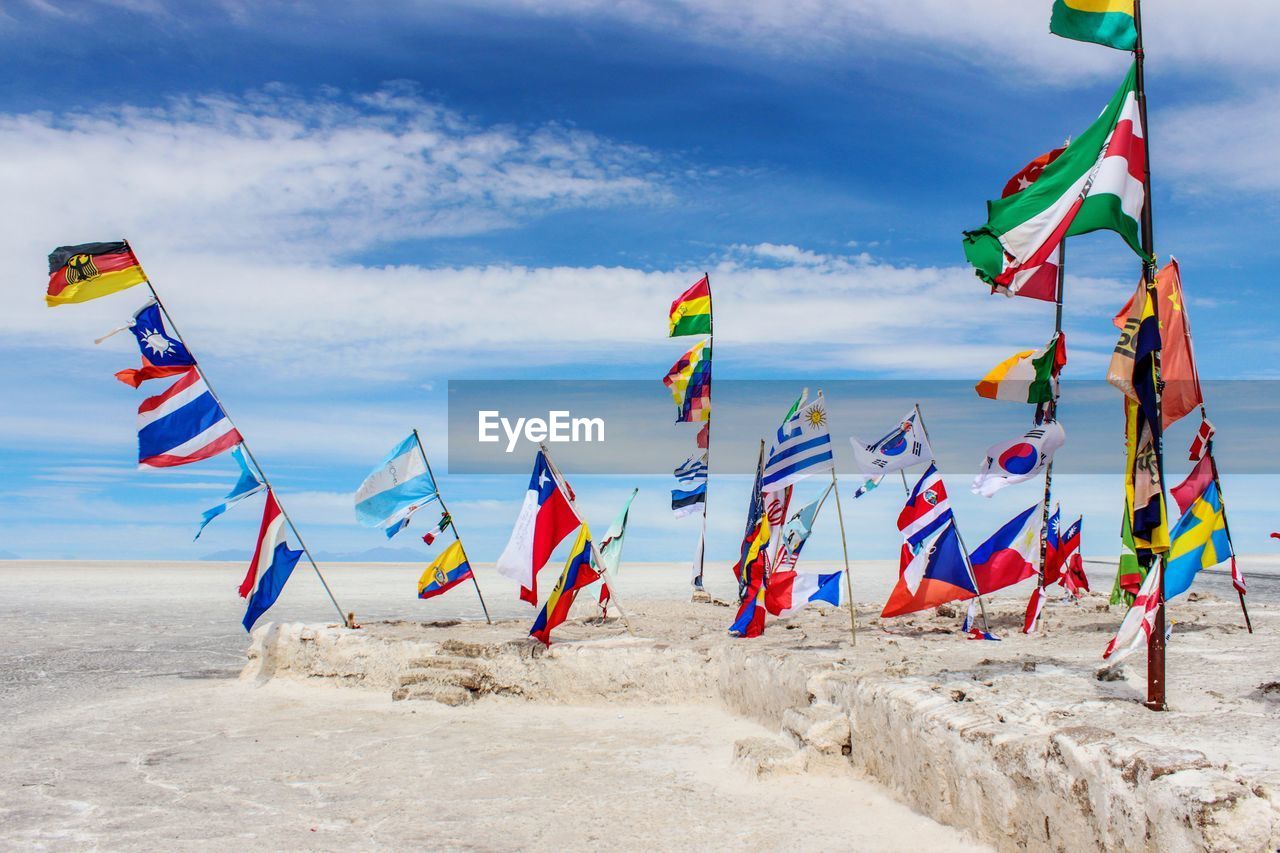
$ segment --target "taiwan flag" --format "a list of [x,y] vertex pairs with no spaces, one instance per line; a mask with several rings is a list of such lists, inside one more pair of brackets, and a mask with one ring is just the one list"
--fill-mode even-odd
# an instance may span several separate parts
[[129,327],[138,343],[142,362],[140,368],[120,370],[114,375],[122,382],[136,388],[145,380],[183,374],[196,363],[181,340],[169,333],[166,329],[158,303],[152,300],[137,311]]
[[581,524],[566,495],[567,483],[562,490],[544,452],[539,451],[535,459],[535,464],[521,510],[516,521],[508,544],[496,562],[497,571],[521,584],[519,598],[536,607],[537,601],[536,574],[549,560],[554,549]]

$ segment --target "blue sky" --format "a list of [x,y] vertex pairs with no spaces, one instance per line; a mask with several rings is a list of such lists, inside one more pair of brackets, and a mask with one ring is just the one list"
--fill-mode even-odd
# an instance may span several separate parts
[[[442,461],[449,379],[605,378],[658,380],[686,342],[665,339],[665,305],[704,268],[717,286],[717,378],[794,380],[796,387],[843,379],[975,379],[1010,352],[1044,343],[1053,323],[1049,306],[990,297],[962,264],[959,232],[983,223],[985,202],[1024,161],[1088,126],[1125,71],[1124,55],[1047,35],[1048,2],[669,0],[372,4],[17,0],[0,8],[0,346],[6,361],[0,422],[0,551],[31,558],[194,559],[214,551],[252,548],[258,505],[242,505],[191,544],[196,520],[234,479],[228,459],[163,473],[134,471],[133,411],[142,396],[110,378],[137,359],[127,336],[92,345],[143,301],[139,291],[53,311],[43,308],[44,255],[56,245],[129,236],[225,402],[315,550],[347,553],[382,544],[381,535],[354,526],[348,497],[370,466],[415,425]],[[1268,3],[1184,1],[1147,12],[1157,251],[1181,259],[1204,376],[1275,379],[1278,174],[1271,157],[1280,128],[1280,64],[1269,42],[1280,16]],[[1112,234],[1073,240],[1066,312],[1071,379],[1099,379],[1116,336],[1108,319],[1130,294],[1138,263]],[[666,478],[589,478],[574,482],[587,513],[602,527],[635,481],[633,560],[683,560],[693,550],[697,525],[669,519]],[[442,477],[476,560],[499,552],[523,491],[522,477]],[[1063,499],[1086,513],[1086,549],[1114,554],[1120,462],[1115,476],[1065,481]],[[1233,477],[1226,487],[1240,551],[1267,551],[1273,477]],[[878,492],[853,509],[855,557],[892,557],[897,499]],[[1036,497],[1014,489],[990,502],[970,497],[960,476],[951,487],[971,544]],[[713,491],[711,556],[731,559],[747,484],[727,477]],[[902,413],[865,411],[835,434],[876,434]],[[1171,480],[1182,475],[1182,433],[1171,439]],[[834,531],[809,551],[820,560],[836,555]],[[760,404],[784,412],[792,395]]]

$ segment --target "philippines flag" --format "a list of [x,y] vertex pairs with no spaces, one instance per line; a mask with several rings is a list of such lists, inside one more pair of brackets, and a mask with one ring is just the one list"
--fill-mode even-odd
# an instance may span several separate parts
[[765,606],[769,614],[781,617],[792,616],[810,603],[824,603],[839,607],[841,600],[841,586],[842,572],[826,574],[810,573],[800,573],[792,571],[776,571],[770,576],[765,594]]
[[535,459],[535,464],[521,510],[515,523],[509,542],[495,564],[498,572],[520,583],[520,599],[537,606],[536,573],[545,566],[555,548],[581,524],[562,489],[558,485],[557,479],[544,453],[540,450]]
[[208,388],[195,367],[191,367],[166,391],[143,401],[138,410],[139,468],[164,468],[187,464],[209,458],[240,444],[242,439]]
[[931,463],[910,494],[897,522],[898,527],[907,543],[914,549],[953,519],[944,483],[935,465]]
[[1008,587],[1036,574],[1039,561],[1040,537],[1044,503],[1037,503],[1002,526],[970,555],[970,562],[980,593],[987,594]]
[[288,548],[284,528],[285,520],[272,491],[268,490],[266,502],[256,548],[244,580],[239,589],[240,595],[249,599],[243,622],[246,631],[250,631],[258,619],[275,603],[303,552]]

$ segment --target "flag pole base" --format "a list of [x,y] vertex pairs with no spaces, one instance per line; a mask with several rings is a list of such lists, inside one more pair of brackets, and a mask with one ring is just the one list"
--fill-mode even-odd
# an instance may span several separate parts
[[1143,703],[1146,708],[1152,711],[1163,712],[1169,711],[1166,703],[1162,701],[1154,701],[1148,700]]
[[712,598],[708,592],[702,588],[695,588],[693,591],[690,599],[692,603],[704,603],[708,604],[712,603]]

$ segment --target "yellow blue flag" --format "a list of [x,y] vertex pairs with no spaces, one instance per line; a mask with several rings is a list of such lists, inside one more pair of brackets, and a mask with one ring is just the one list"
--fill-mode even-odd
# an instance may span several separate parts
[[1234,558],[1233,550],[1226,530],[1224,509],[1216,483],[1210,483],[1202,494],[1179,520],[1172,531],[1170,548],[1166,556],[1165,599],[1172,598],[1185,592],[1189,589],[1196,574],[1202,569],[1210,568]]

